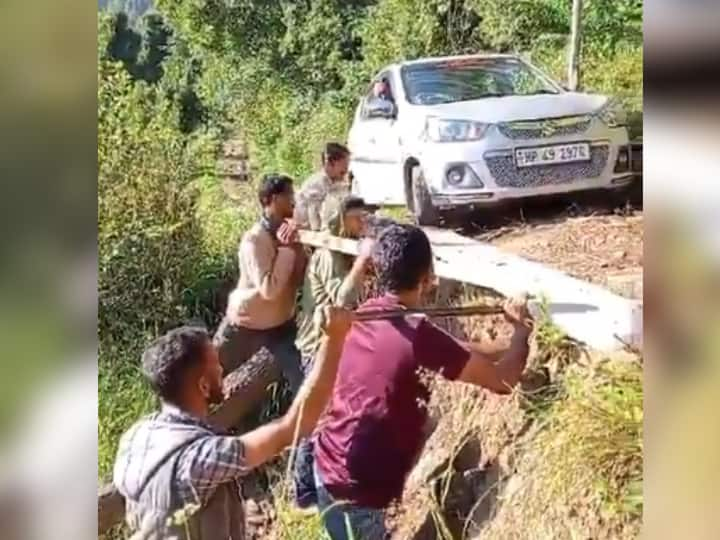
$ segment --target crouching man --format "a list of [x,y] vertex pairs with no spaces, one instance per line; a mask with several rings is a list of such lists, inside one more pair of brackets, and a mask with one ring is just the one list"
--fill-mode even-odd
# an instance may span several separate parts
[[[370,238],[363,238],[359,245],[359,253],[357,258],[327,249],[319,249],[314,252],[309,261],[303,287],[297,344],[303,359],[303,365],[306,372],[311,369],[320,346],[323,332],[318,325],[317,312],[331,305],[351,308],[356,306],[359,292],[363,283],[370,258],[373,242]],[[327,200],[322,209],[322,228],[334,236],[359,239],[366,233],[367,217],[374,208],[366,205],[363,199],[353,196],[347,196],[337,204]],[[313,467],[313,443],[309,438],[302,441],[297,450],[295,465],[295,487],[296,505],[303,510],[310,509],[317,504]]]
[[[460,342],[421,316],[413,316],[397,319],[356,322],[347,337],[331,402],[318,428],[315,441],[315,466],[318,503],[327,530],[332,540],[344,540],[351,538],[381,540],[387,536],[384,520],[385,508],[401,497],[406,479],[423,448],[429,389],[421,381],[420,367],[440,374],[445,378],[481,386],[497,393],[509,393],[519,380],[526,364],[531,329],[525,300],[507,303],[506,315],[515,327],[509,348],[498,350],[478,344]],[[383,295],[365,302],[359,309],[398,309],[419,307],[427,289],[434,286],[433,261],[430,243],[422,229],[407,225],[392,225],[382,231],[373,250],[372,262]]]
[[143,371],[161,402],[161,410],[139,421],[122,436],[114,468],[113,481],[126,500],[126,518],[134,539],[175,540],[240,540],[244,538],[244,516],[238,481],[252,469],[272,458],[291,443],[297,424],[301,435],[311,432],[325,406],[333,386],[341,350],[352,319],[351,312],[337,308],[325,308],[326,326],[315,364],[286,415],[279,419],[240,436],[228,436],[207,423],[209,406],[222,401],[222,365],[205,329],[192,327],[177,328],[156,340],[143,354]]

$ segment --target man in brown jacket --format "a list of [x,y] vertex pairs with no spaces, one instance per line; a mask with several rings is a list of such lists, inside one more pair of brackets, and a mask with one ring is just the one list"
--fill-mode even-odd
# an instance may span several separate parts
[[294,394],[299,388],[303,378],[300,353],[295,345],[296,332],[295,309],[297,291],[302,282],[307,259],[303,247],[298,241],[297,229],[291,219],[294,207],[293,179],[283,175],[272,174],[264,176],[259,191],[259,200],[262,206],[262,218],[244,234],[239,247],[239,261],[240,277],[236,288],[230,294],[226,314],[214,338],[224,370],[230,372],[249,359],[262,347],[266,347],[278,363]]

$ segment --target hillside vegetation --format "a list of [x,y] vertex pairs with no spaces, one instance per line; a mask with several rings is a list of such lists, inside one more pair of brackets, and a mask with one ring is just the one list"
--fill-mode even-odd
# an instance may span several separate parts
[[[237,275],[235,252],[239,236],[258,213],[251,194],[245,205],[235,206],[224,197],[215,169],[221,143],[232,133],[241,132],[249,147],[254,173],[280,169],[300,179],[317,165],[321,145],[329,139],[344,140],[354,107],[373,74],[388,62],[412,57],[480,51],[520,51],[562,81],[564,73],[570,6],[569,0],[320,0],[267,2],[206,0],[158,0],[153,9],[138,17],[103,11],[98,16],[98,176],[99,280],[99,475],[108,478],[119,434],[138,416],[155,405],[138,372],[140,352],[149,339],[168,328],[193,319],[214,327],[224,301],[224,293]],[[583,22],[582,87],[619,96],[637,119],[642,111],[642,83],[641,2],[634,0],[587,0]],[[635,135],[641,135],[641,122],[635,122]]]

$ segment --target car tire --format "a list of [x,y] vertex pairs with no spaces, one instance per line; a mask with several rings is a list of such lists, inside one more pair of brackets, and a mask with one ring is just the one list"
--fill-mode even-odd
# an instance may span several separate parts
[[433,206],[430,194],[422,170],[419,166],[414,166],[411,172],[411,184],[409,205],[417,224],[421,226],[433,226],[438,224],[440,220],[440,212]]

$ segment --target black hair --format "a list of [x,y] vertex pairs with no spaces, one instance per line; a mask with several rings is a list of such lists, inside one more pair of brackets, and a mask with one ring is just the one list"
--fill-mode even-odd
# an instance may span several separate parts
[[422,277],[432,270],[432,249],[428,238],[422,229],[411,225],[395,223],[384,228],[380,233],[373,253],[373,264],[377,275],[378,285],[380,289],[386,292],[399,292],[411,290],[417,287]]
[[351,210],[360,209],[367,209],[368,207],[363,198],[353,195],[347,195],[342,201],[340,207],[341,214],[343,215]]
[[339,160],[346,158],[350,153],[349,149],[345,145],[335,142],[328,142],[325,147],[322,153],[322,164],[333,163]]
[[264,207],[271,203],[272,197],[286,192],[293,186],[293,179],[286,175],[274,173],[263,175],[258,192],[258,197],[260,204]]
[[366,236],[372,238],[377,239],[382,233],[385,229],[397,223],[392,219],[371,214],[367,220],[367,225]]
[[197,367],[202,362],[206,348],[211,344],[208,332],[205,328],[197,326],[184,326],[172,330],[155,340],[144,352],[142,358],[142,370],[153,390],[161,399],[171,402],[177,402],[186,376],[191,369]]

